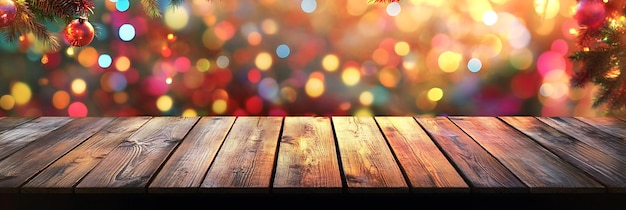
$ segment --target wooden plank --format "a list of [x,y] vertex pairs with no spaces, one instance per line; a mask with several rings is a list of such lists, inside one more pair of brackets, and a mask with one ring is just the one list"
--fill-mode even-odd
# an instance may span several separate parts
[[196,193],[208,169],[224,140],[236,118],[237,117],[203,117],[185,138],[154,179],[149,186],[148,192],[153,193]]
[[446,117],[438,116],[434,117],[416,117],[417,122],[419,123],[452,162],[464,177],[471,188],[472,192],[483,193],[524,193],[529,191],[529,188],[524,184],[511,172],[494,157],[486,151],[476,142]]
[[126,117],[115,119],[104,128],[95,134],[90,138],[48,167],[20,188],[22,193],[72,193],[76,184],[106,156],[113,149],[150,119],[149,117]]
[[540,120],[550,126],[566,134],[582,141],[591,146],[599,149],[610,155],[622,160],[626,160],[626,139],[619,138],[604,132],[590,125],[571,117],[536,117]]
[[197,117],[154,117],[112,151],[89,173],[78,184],[75,188],[75,193],[145,193],[149,181],[154,175],[154,174],[172,151],[187,134],[191,128],[195,125],[199,118]]
[[610,117],[575,117],[575,118],[601,130],[611,135],[615,136],[619,138],[626,139],[626,122],[616,118]]
[[336,151],[335,141],[332,129],[330,118],[326,117],[286,117],[284,122],[283,133],[279,146],[279,151],[274,181],[273,188],[273,192],[282,193],[340,193],[342,190],[342,183]]
[[[101,129],[113,119],[111,118],[86,118],[78,118],[73,120],[67,124],[41,137],[9,157],[0,162],[0,192],[18,192],[21,185],[59,158]],[[56,118],[49,121],[56,121]],[[48,121],[44,118],[43,121]]]
[[332,119],[338,144],[342,167],[345,177],[348,192],[361,193],[401,193],[410,192],[405,179],[393,155],[373,117],[362,117],[334,116]]
[[605,192],[606,189],[599,183],[595,181],[579,169],[574,167],[518,131],[498,119],[494,117],[451,117],[450,119],[489,152],[518,177],[524,183],[530,187],[530,192],[543,193],[594,193]]
[[428,193],[457,193],[470,192],[470,188],[460,175],[434,143],[428,135],[412,117],[375,117],[382,131],[390,145],[411,185],[413,192]]
[[27,122],[34,119],[35,118],[27,117],[0,117],[0,133],[5,132],[3,131],[8,130]]
[[4,132],[0,134],[0,161],[33,141],[66,124],[72,120],[71,118],[63,117],[46,117],[42,118],[38,118],[20,125]]
[[200,192],[209,193],[269,193],[271,184],[273,169],[283,117],[260,117],[246,116],[237,118],[223,144],[200,187]]
[[626,192],[626,161],[615,158],[572,137],[562,133],[555,129],[546,125],[535,118],[531,117],[514,117],[499,117],[504,121],[538,142],[560,157],[591,175],[597,180],[607,187],[608,192]]

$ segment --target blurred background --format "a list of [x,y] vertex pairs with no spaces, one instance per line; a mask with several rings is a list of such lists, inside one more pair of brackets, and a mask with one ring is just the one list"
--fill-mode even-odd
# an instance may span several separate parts
[[[149,115],[193,116],[216,115],[522,115],[547,116],[606,116],[604,108],[591,108],[595,87],[570,88],[569,80],[577,66],[566,57],[578,50],[575,45],[578,26],[574,16],[576,0],[542,0],[524,1],[502,0],[402,0],[397,3],[371,5],[365,0],[192,0],[178,7],[168,7],[169,1],[161,1],[163,17],[150,19],[137,1],[123,0],[96,1],[96,7],[89,20],[96,28],[96,38],[86,47],[70,47],[66,42],[60,51],[52,52],[32,35],[24,35],[16,42],[0,41],[0,116],[126,116]],[[61,36],[65,23],[52,23],[45,24]]]

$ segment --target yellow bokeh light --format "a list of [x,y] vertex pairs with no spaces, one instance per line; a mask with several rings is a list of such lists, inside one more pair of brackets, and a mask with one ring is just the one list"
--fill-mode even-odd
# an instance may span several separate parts
[[374,95],[370,92],[369,91],[365,91],[361,93],[359,97],[359,101],[361,104],[365,106],[369,106],[373,103],[374,99]]
[[534,0],[535,13],[536,12],[544,19],[551,19],[553,18],[559,13],[560,9],[560,1],[556,0]]
[[448,73],[454,72],[459,68],[462,57],[460,54],[450,51],[446,51],[441,54],[440,55],[438,59],[438,64],[441,70]]
[[220,99],[213,101],[212,108],[213,112],[217,114],[222,114],[226,112],[228,107],[226,101],[221,99]]
[[394,68],[384,68],[379,74],[379,79],[381,84],[384,86],[388,88],[392,88],[396,86],[399,82],[400,81],[401,73],[398,69]]
[[98,53],[96,49],[92,47],[88,46],[87,46],[79,52],[77,59],[80,64],[85,67],[91,67],[97,64],[98,58]]
[[361,108],[361,109],[356,110],[353,115],[357,117],[369,117],[374,116],[373,112],[370,110],[365,108]]
[[198,61],[196,63],[196,68],[201,72],[206,72],[210,69],[211,65],[209,60],[205,58],[200,58],[202,59],[198,59]]
[[349,14],[353,16],[359,16],[363,14],[369,7],[369,6],[366,1],[360,0],[347,0],[347,4],[346,8],[348,13]]
[[75,55],[75,51],[73,47],[68,47],[66,50],[66,55],[69,57],[73,57]]
[[305,91],[309,97],[314,98],[316,98],[320,96],[324,93],[325,89],[324,84],[322,80],[318,78],[309,78],[309,79],[306,83],[305,87]]
[[14,98],[10,95],[2,95],[4,96],[0,97],[0,108],[4,109],[5,110],[11,110],[15,106],[15,102]]
[[170,29],[175,30],[180,30],[184,28],[188,24],[189,20],[189,13],[185,7],[167,7],[169,8],[165,11],[164,18],[165,23]]
[[173,101],[171,97],[167,95],[162,95],[164,96],[161,96],[157,99],[156,104],[157,108],[162,112],[166,112],[170,110],[171,109],[173,105]]
[[265,71],[269,69],[271,67],[273,62],[272,58],[270,54],[266,52],[262,52],[257,55],[255,59],[255,64],[259,70]]
[[322,65],[325,70],[330,72],[334,72],[338,67],[339,65],[339,58],[337,57],[338,56],[333,54],[329,54],[325,56],[324,57],[322,60]]
[[87,86],[86,82],[82,79],[78,78],[80,79],[74,79],[71,84],[71,89],[73,93],[77,95],[81,95],[84,94],[87,88]]
[[469,9],[469,14],[474,21],[478,22],[482,22],[483,16],[487,11],[489,11],[493,10],[492,6],[488,0],[473,0],[468,3]]
[[129,58],[125,56],[121,56],[117,58],[115,62],[115,67],[118,71],[123,72],[127,71],[130,67],[131,66],[131,62]]
[[61,90],[59,91],[58,91],[53,94],[52,101],[54,107],[59,110],[65,109],[69,104],[70,102],[70,94],[65,91]]
[[194,117],[198,116],[197,112],[193,109],[189,108],[190,109],[185,109],[182,114],[183,117]]
[[443,91],[441,88],[432,88],[428,91],[427,95],[428,99],[432,101],[438,101],[442,99],[443,97],[444,92]]
[[395,45],[394,49],[397,55],[402,56],[403,56],[407,55],[410,51],[410,47],[408,43],[406,42],[399,42]]
[[353,86],[359,83],[361,75],[359,70],[353,67],[349,67],[343,70],[341,77],[342,76],[343,83],[346,84],[348,86]]
[[25,83],[23,82],[15,82],[11,89],[11,94],[14,100],[16,105],[22,105],[26,104],[30,101],[32,94],[30,87]]

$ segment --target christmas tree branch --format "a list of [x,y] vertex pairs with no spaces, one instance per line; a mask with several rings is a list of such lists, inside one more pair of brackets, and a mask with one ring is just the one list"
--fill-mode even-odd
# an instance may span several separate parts
[[[52,51],[57,51],[61,46],[57,36],[41,23],[45,21],[53,21],[67,23],[73,19],[81,17],[85,18],[93,13],[94,4],[93,0],[14,0],[17,11],[16,18],[12,24],[0,30],[5,37],[7,41],[12,42],[16,40],[21,36],[31,33],[44,44],[50,47]],[[161,17],[161,12],[157,0],[140,0],[141,3],[147,15],[152,18],[156,18]],[[178,6],[184,3],[184,0],[171,0],[169,6]]]

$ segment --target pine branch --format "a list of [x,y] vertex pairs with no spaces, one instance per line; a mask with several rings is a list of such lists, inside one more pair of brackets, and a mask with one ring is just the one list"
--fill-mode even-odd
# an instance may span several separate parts
[[[141,0],[141,3],[147,15],[152,18],[158,18],[162,16],[162,13],[159,8],[159,3],[155,0]],[[186,1],[184,0],[171,0],[169,4],[170,7],[176,7],[181,5]]]
[[32,32],[37,38],[41,39],[43,43],[50,46],[54,50],[60,48],[60,44],[57,37],[52,33],[42,24],[36,21],[35,15],[29,9],[26,2],[22,1],[16,1],[16,5],[17,13],[14,24],[8,26],[7,33],[7,37],[9,41],[15,41],[20,36],[27,33]]
[[143,5],[144,10],[148,16],[152,18],[156,18],[161,17],[161,11],[160,11],[158,2],[155,0],[141,0],[141,4]]

